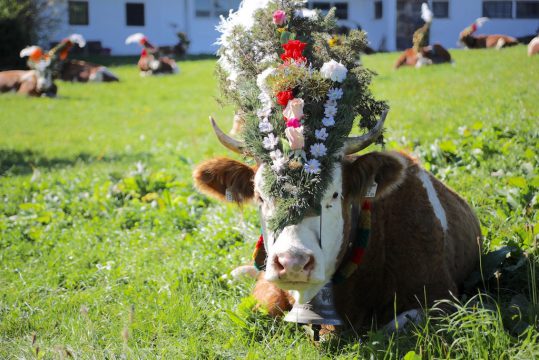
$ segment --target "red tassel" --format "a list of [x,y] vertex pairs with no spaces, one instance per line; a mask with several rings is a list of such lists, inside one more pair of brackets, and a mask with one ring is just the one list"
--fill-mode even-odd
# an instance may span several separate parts
[[367,200],[365,200],[362,206],[362,210],[371,210],[371,202]]
[[354,251],[351,261],[354,263],[359,265],[364,255],[365,251],[365,249],[363,248],[355,248]]
[[258,240],[255,248],[258,249],[259,249],[264,246],[264,239],[262,234],[261,234]]

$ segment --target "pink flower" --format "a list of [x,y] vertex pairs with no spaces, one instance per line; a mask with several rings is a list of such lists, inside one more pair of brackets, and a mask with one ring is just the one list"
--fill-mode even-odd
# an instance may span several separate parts
[[287,120],[286,125],[288,127],[299,128],[301,126],[301,122],[297,118],[294,118]]
[[280,26],[286,23],[286,15],[285,11],[281,10],[276,10],[273,15],[273,23],[276,25]]
[[291,119],[295,118],[299,120],[301,120],[302,119],[304,115],[303,111],[304,103],[304,99],[295,98],[291,100],[290,100],[287,105],[285,109],[283,110],[283,114],[286,119]]
[[303,127],[293,128],[295,127],[288,127],[285,131],[286,136],[289,142],[291,150],[299,150],[303,149],[304,145]]

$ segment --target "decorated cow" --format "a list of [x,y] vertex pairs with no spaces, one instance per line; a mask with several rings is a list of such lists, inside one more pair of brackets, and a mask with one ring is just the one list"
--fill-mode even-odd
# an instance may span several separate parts
[[459,38],[459,43],[469,49],[490,48],[494,48],[499,49],[510,46],[517,45],[519,41],[515,38],[510,36],[497,34],[487,35],[473,35],[477,30],[483,26],[483,24],[489,20],[487,17],[482,17],[475,20],[474,23],[469,26],[460,33]]
[[53,80],[53,73],[50,60],[42,51],[38,46],[31,46],[22,50],[20,53],[21,58],[28,57],[30,62],[31,60],[35,67],[31,70],[13,70],[0,72],[0,93],[11,92],[15,92],[19,94],[31,96],[43,96],[54,97],[57,93],[57,87]]
[[126,44],[137,43],[143,47],[140,58],[138,62],[138,66],[142,75],[144,76],[148,75],[173,74],[178,73],[178,68],[174,59],[161,55],[159,48],[151,44],[146,36],[141,33],[136,33],[129,36],[126,40]]
[[83,36],[79,34],[73,34],[64,39],[57,45],[49,51],[49,55],[54,65],[55,71],[55,77],[65,81],[84,82],[116,82],[120,79],[106,67],[89,62],[80,60],[68,59],[69,51],[76,45],[82,48],[87,44]]
[[426,3],[423,3],[421,16],[425,23],[422,27],[415,31],[413,37],[413,47],[405,50],[399,57],[395,63],[394,68],[397,69],[403,66],[413,66],[418,68],[425,65],[430,65],[434,64],[447,63],[451,63],[451,55],[442,45],[436,44],[429,46],[428,42],[430,30],[433,18],[433,14]]
[[[337,312],[354,328],[389,322],[397,313],[412,310],[459,293],[460,286],[479,260],[481,235],[478,221],[469,205],[463,199],[420,166],[414,158],[398,152],[375,152],[354,155],[380,139],[388,107],[384,102],[375,100],[369,90],[371,74],[356,58],[357,49],[365,44],[361,32],[351,32],[339,48],[327,46],[327,37],[335,25],[333,10],[325,18],[318,12],[303,11],[301,0],[277,1],[244,1],[240,9],[221,24],[222,37],[218,69],[224,97],[240,108],[245,123],[238,139],[226,135],[212,119],[212,126],[221,143],[230,150],[255,160],[253,165],[222,157],[205,161],[197,166],[193,174],[195,184],[200,191],[219,200],[241,204],[252,203],[259,207],[262,233],[257,248],[255,265],[260,271],[253,294],[261,306],[267,307],[270,314],[277,316],[297,305],[307,303],[329,284],[333,284]],[[361,128],[369,129],[365,135],[349,136],[357,116]]]

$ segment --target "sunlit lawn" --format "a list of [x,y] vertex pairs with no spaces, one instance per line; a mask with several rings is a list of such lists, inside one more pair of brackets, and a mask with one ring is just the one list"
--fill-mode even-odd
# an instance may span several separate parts
[[[217,204],[194,192],[190,176],[194,163],[218,155],[233,156],[217,143],[207,120],[211,113],[225,129],[231,128],[233,108],[219,106],[213,59],[181,62],[179,76],[141,78],[134,65],[110,68],[123,80],[116,84],[83,84],[59,83],[59,99],[40,99],[3,95],[0,102],[0,358],[61,358],[69,353],[78,358],[274,358],[361,357],[400,358],[410,350],[427,358],[499,358],[539,356],[535,322],[519,337],[510,329],[504,331],[499,312],[462,309],[460,322],[451,323],[452,318],[420,325],[416,330],[398,337],[376,332],[357,340],[313,346],[301,329],[252,314],[247,298],[252,284],[247,282],[232,284],[220,277],[239,264],[248,263],[258,229],[256,210]],[[538,232],[539,146],[539,57],[527,58],[524,46],[498,51],[451,51],[456,63],[421,69],[391,70],[397,54],[381,54],[363,57],[364,64],[378,73],[372,88],[378,98],[387,99],[391,109],[387,122],[387,147],[412,150],[435,175],[449,184],[473,204],[481,220],[486,246],[519,245],[530,252]],[[532,289],[538,289],[534,278],[516,290],[531,301],[529,318],[537,314]],[[458,324],[469,324],[467,332]]]

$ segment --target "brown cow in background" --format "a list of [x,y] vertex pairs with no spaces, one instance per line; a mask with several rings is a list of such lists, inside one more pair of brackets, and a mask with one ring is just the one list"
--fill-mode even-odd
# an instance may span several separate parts
[[33,62],[34,66],[34,70],[13,70],[0,72],[0,93],[11,92],[15,92],[19,94],[31,96],[43,96],[54,97],[57,93],[57,87],[54,83],[53,78],[53,73],[50,59],[44,55],[40,48],[35,46],[24,48],[19,55],[23,57],[29,56],[29,61]]
[[510,36],[497,34],[489,35],[472,35],[490,19],[483,17],[480,18],[476,19],[474,23],[462,31],[459,36],[459,42],[464,46],[471,49],[488,48],[494,48],[499,49],[510,46],[517,45],[519,41],[515,38]]

